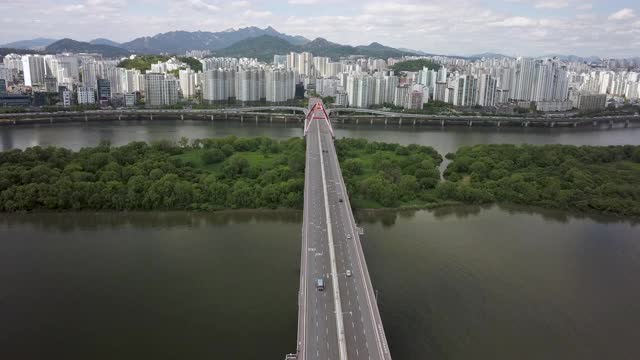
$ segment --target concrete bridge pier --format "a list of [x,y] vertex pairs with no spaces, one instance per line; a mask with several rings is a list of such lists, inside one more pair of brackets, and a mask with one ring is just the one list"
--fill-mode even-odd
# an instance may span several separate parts
[[118,115],[118,120],[121,121],[121,119],[122,115],[120,115],[122,114]]
[[16,121],[15,118],[12,122],[13,125],[16,125]]
[[469,120],[468,125],[470,127],[472,127],[473,123],[473,121],[471,120]]
[[445,121],[443,118],[441,121],[440,119],[440,123],[441,127],[444,127],[445,125]]
[[629,127],[630,123],[631,122],[627,119],[626,118],[624,127],[627,128]]
[[342,124],[346,123],[345,122],[345,119],[344,118],[340,119],[342,120]]
[[287,118],[288,117],[284,116],[284,121],[285,125],[287,122]]
[[356,119],[356,125],[360,124],[359,123],[359,119]]
[[501,121],[498,121],[496,125],[497,125],[498,129],[499,128],[501,127]]
[[594,127],[597,127],[598,123],[597,125],[597,121],[594,120],[592,123],[593,128]]
[[370,125],[373,125],[373,118],[371,118],[370,121]]
[[385,127],[387,125],[388,121],[387,116],[386,118],[385,116],[384,121]]
[[413,122],[413,126],[417,125],[416,124],[416,120],[414,117]]
[[85,113],[85,122],[88,122],[88,117]]
[[274,122],[273,121],[273,117],[271,114],[269,119],[270,123]]
[[53,124],[53,118],[51,115],[49,119],[51,124],[52,122]]
[[210,121],[213,122],[214,120],[214,115],[210,115]]
[[578,126],[578,122],[574,122],[573,125],[574,129],[575,128]]
[[228,120],[228,114],[229,113],[225,112],[225,120]]
[[400,118],[398,122],[398,124],[401,128],[402,124],[402,118]]
[[244,121],[244,115],[241,115],[240,118],[242,124]]
[[150,119],[152,122],[153,118],[153,114],[150,114]]
[[555,128],[555,123],[556,125],[555,121],[553,121],[549,123],[549,127],[553,128],[554,126]]
[[181,114],[181,121],[184,121],[184,116],[185,115]]
[[524,121],[523,124],[524,127],[528,127],[529,125],[529,121]]
[[255,119],[256,124],[258,124],[258,114],[257,116],[256,114]]

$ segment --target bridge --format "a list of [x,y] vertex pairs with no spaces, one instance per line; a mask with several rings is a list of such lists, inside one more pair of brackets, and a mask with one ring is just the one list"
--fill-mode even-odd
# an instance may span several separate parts
[[391,359],[375,295],[360,242],[360,235],[357,230],[333,141],[333,130],[324,106],[318,99],[314,99],[305,121],[306,153],[305,186],[300,279],[297,345],[296,353],[288,355],[287,359],[307,360],[312,359],[344,360],[349,359]]
[[260,106],[256,107],[225,108],[215,109],[127,109],[43,112],[11,113],[0,114],[0,125],[11,125],[37,123],[82,122],[90,122],[112,120],[126,121],[131,120],[137,121],[142,120],[178,120],[231,121],[263,123],[283,122],[288,123],[302,123],[308,112],[307,108],[288,106]]
[[[237,121],[241,123],[302,123],[310,112],[307,108],[288,106],[277,106],[263,106],[211,109],[129,109],[78,111],[38,112],[8,114],[0,114],[0,125],[11,125],[37,123],[82,122],[117,120],[121,121],[134,120],[173,120],[228,121]],[[517,127],[582,127],[589,126],[598,127],[604,125],[611,127],[621,123],[625,128],[640,122],[639,114],[604,116],[571,117],[553,116],[447,115],[414,114],[401,112],[394,112],[371,109],[347,108],[332,108],[324,110],[334,123],[364,125],[407,126],[470,126]]]
[[567,117],[550,115],[546,116],[519,116],[497,115],[465,115],[425,114],[414,114],[402,112],[394,112],[371,109],[347,108],[332,108],[327,110],[333,121],[339,123],[361,124],[407,125],[413,126],[420,125],[426,125],[443,126],[450,125],[475,126],[490,126],[501,127],[505,126],[540,127],[570,127],[607,125],[611,127],[615,124],[622,124],[627,128],[633,123],[640,123],[640,117],[638,113],[626,115]]

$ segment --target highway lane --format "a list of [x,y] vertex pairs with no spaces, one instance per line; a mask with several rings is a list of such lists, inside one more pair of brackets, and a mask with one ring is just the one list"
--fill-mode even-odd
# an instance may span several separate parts
[[[319,145],[317,136],[309,136],[307,140],[305,180],[305,189],[302,258],[301,295],[301,313],[302,319],[299,332],[303,331],[300,337],[299,352],[301,359],[339,359],[339,353],[336,318],[335,313],[335,299],[332,291],[333,281],[330,275],[331,271],[325,203],[322,187],[322,180]],[[316,287],[315,280],[321,278],[325,280],[325,291],[319,291]]]
[[[305,333],[302,349],[302,358],[315,359],[391,359],[374,294],[367,270],[342,176],[329,127],[324,120],[313,120],[307,135],[307,169],[305,173],[305,212],[303,227],[303,248],[307,248],[307,255],[303,254],[302,272],[301,289],[306,289],[307,298],[303,300],[306,311],[302,310],[305,324],[304,329],[298,329]],[[329,250],[329,239],[326,224],[328,218],[331,222],[330,228],[335,250],[335,277],[325,272],[327,289],[323,292],[316,291],[313,281],[332,264],[325,251]],[[338,328],[343,328],[347,352],[340,357],[338,335]],[[337,285],[337,296],[331,298],[330,287]],[[326,349],[313,343],[315,340],[329,344]],[[326,190],[328,212],[326,216],[321,215],[327,211],[323,198]],[[326,337],[313,338],[324,329]],[[314,300],[322,293],[318,302],[320,308],[314,306]],[[310,248],[317,251],[315,257],[309,256]],[[323,117],[321,111],[313,115],[317,118]],[[336,314],[334,308],[342,308],[341,314]],[[351,276],[346,275],[347,270],[351,271]],[[333,324],[329,315],[334,315]],[[318,255],[318,249],[322,249],[322,254]],[[313,260],[317,261],[314,269]],[[336,306],[330,305],[333,300]],[[313,323],[318,320],[317,326]]]

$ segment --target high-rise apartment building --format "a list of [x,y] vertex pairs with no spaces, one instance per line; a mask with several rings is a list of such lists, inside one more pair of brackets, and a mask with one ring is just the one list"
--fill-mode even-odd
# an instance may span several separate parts
[[163,106],[176,104],[178,100],[178,81],[173,76],[155,73],[148,73],[144,75],[145,79],[145,100],[147,106]]
[[26,86],[40,86],[44,85],[44,79],[46,71],[45,66],[44,58],[39,55],[23,55],[22,58],[22,68],[24,76],[24,81]]

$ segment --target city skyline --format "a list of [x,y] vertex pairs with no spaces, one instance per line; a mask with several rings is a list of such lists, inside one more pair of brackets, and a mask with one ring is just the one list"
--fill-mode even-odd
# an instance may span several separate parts
[[0,3],[1,13],[21,16],[2,16],[0,20],[4,25],[0,43],[41,37],[62,38],[67,37],[83,41],[101,37],[121,42],[144,36],[176,30],[217,32],[229,28],[252,26],[264,27],[271,26],[284,33],[304,36],[310,39],[320,37],[343,44],[358,45],[379,42],[389,46],[442,54],[469,55],[486,52],[493,52],[516,56],[541,56],[553,54],[611,57],[627,57],[640,56],[637,50],[640,45],[640,6],[633,1],[627,0],[582,2],[573,0],[501,0],[479,1],[474,0],[373,2],[356,1],[345,4],[330,0],[283,0],[274,2],[242,0],[222,3],[210,0],[142,0],[132,5],[123,0],[25,0],[18,3]]

